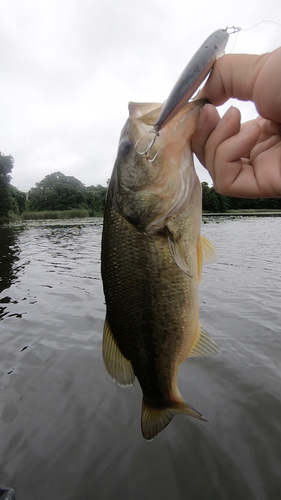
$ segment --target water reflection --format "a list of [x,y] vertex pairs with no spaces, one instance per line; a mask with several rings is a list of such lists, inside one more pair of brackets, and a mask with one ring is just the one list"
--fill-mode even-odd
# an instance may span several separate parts
[[18,236],[22,229],[23,228],[14,228],[6,227],[0,229],[0,293],[5,289],[10,287],[11,283],[15,282],[17,276],[18,268],[16,264],[19,260],[20,249],[18,245]]
[[[16,282],[19,270],[23,265],[19,263],[20,257],[20,248],[18,242],[19,235],[23,229],[22,227],[13,228],[9,227],[0,228],[0,301],[0,321],[8,313],[6,304],[13,303],[17,303],[17,301],[13,301],[9,294],[8,290],[12,284]],[[6,289],[6,293],[2,294]]]
[[138,386],[126,389],[118,387],[107,374],[102,361],[101,340],[105,310],[100,273],[100,253],[101,221],[59,223],[33,223],[15,234],[3,255],[13,252],[6,285],[0,296],[6,309],[0,327],[0,483],[11,486],[21,500],[131,499],[158,498],[162,500],[274,500],[280,497],[281,381],[280,279],[281,269],[280,256],[281,228],[279,220],[213,220],[203,226],[203,232],[215,245],[219,253],[219,263],[205,268],[200,293],[202,323],[221,347],[222,356],[215,359],[197,358],[182,364],[179,375],[179,386],[184,397],[208,418],[209,424],[177,416],[170,426],[150,444],[143,440],[140,430],[141,392]]

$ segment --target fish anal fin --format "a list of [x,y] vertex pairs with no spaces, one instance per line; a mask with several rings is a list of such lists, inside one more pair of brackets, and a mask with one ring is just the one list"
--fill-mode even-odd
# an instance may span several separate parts
[[151,440],[165,428],[171,421],[175,415],[180,414],[185,415],[196,418],[202,421],[207,421],[201,414],[190,405],[184,402],[177,402],[174,407],[168,408],[156,408],[146,404],[143,399],[142,407],[142,411],[141,426],[143,437],[148,440]]
[[202,251],[203,260],[203,264],[207,264],[214,263],[217,261],[218,257],[217,251],[216,250],[212,243],[206,237],[201,235],[200,240]]
[[199,333],[197,337],[196,341],[191,351],[187,357],[216,357],[220,355],[220,350],[216,343],[208,333],[200,326],[199,329]]
[[167,238],[169,250],[172,257],[179,268],[186,274],[190,277],[192,277],[190,272],[190,268],[187,262],[184,250],[182,248],[181,244],[175,239],[174,239],[170,236],[167,237]]
[[124,386],[128,386],[133,385],[135,376],[130,361],[126,359],[120,350],[112,333],[107,316],[105,319],[103,334],[103,343],[102,347],[103,357],[104,363],[109,374],[119,385]]

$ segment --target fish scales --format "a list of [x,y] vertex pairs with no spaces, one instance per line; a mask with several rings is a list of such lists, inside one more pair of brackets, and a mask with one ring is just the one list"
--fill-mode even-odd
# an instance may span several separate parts
[[176,414],[182,414],[205,420],[203,416],[183,399],[178,389],[177,378],[179,366],[188,356],[215,355],[219,351],[214,342],[200,327],[198,289],[201,276],[203,257],[211,261],[216,253],[210,242],[200,236],[201,226],[201,185],[194,168],[190,142],[203,102],[199,101],[186,105],[161,131],[159,136],[144,154],[138,151],[136,145],[151,142],[150,126],[159,110],[159,105],[131,103],[129,119],[121,133],[117,158],[109,185],[105,207],[102,243],[102,262],[101,267],[107,312],[104,329],[103,344],[103,358],[109,374],[121,385],[132,385],[136,376],[143,391],[142,418],[142,434],[147,439],[153,439],[172,419]]
[[[118,332],[117,344],[126,358],[131,360],[134,372],[143,388],[146,400],[164,406],[172,402],[167,398],[176,375],[178,362],[182,360],[184,351],[189,340],[185,334],[190,328],[194,312],[198,308],[197,279],[197,265],[195,253],[190,248],[190,271],[195,278],[191,279],[178,268],[171,255],[164,235],[149,235],[141,233],[117,213],[108,208],[104,217],[103,248],[109,249],[108,259],[104,253],[103,277],[107,302],[107,315],[112,331]],[[185,222],[185,229],[190,231],[193,222],[190,216]],[[114,246],[114,260],[112,256],[111,245]],[[194,234],[194,239],[199,236]]]

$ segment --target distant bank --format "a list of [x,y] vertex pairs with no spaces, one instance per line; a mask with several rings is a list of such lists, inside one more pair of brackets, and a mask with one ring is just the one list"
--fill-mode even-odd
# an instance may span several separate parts
[[[22,220],[24,221],[28,220],[65,219],[81,218],[96,217],[103,217],[103,213],[98,211],[94,214],[87,210],[83,209],[71,209],[73,210],[57,211],[37,211],[24,212],[19,216],[15,216],[10,218],[10,222],[14,222]],[[281,217],[281,210],[249,210],[231,210],[223,212],[207,212],[203,211],[202,216],[205,217],[237,217],[242,216],[267,217]]]
[[204,210],[202,214],[204,217],[219,216],[217,217],[228,216],[242,216],[269,217],[281,217],[281,210],[252,210],[248,209],[250,210],[231,210],[224,212],[204,212]]

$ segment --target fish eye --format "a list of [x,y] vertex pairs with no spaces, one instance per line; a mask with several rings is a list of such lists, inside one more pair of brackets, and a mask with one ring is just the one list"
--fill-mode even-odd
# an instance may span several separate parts
[[123,156],[125,157],[129,155],[133,148],[133,144],[131,140],[127,139],[123,139],[119,145],[119,153]]

